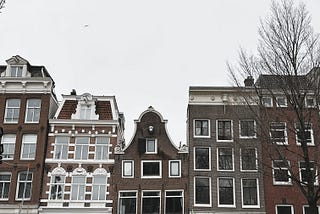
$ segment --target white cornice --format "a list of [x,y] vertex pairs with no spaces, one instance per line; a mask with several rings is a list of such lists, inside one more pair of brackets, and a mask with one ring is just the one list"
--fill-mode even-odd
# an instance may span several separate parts
[[90,126],[94,125],[97,126],[114,125],[119,125],[119,124],[118,120],[78,120],[74,119],[70,120],[66,119],[50,119],[49,122],[49,124],[57,125],[61,125],[61,126],[65,125],[69,125],[86,126]]

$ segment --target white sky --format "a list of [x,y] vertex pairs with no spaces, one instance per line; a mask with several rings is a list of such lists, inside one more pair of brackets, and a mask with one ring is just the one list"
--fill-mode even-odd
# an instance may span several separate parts
[[[236,62],[240,45],[250,52],[256,51],[257,31],[260,18],[264,18],[270,11],[270,0],[163,0],[159,1],[147,0],[54,0],[7,0],[5,7],[0,14],[0,64],[5,65],[5,60],[14,55],[19,55],[26,59],[33,65],[44,65],[56,82],[56,92],[60,101],[62,94],[69,94],[74,87],[79,95],[88,92],[94,95],[115,95],[121,112],[124,112],[126,119],[126,144],[130,141],[134,131],[134,120],[151,105],[158,110],[168,122],[168,131],[174,143],[186,142],[186,115],[188,100],[188,87],[193,85],[210,86],[232,85],[226,67],[226,61]],[[320,0],[303,0],[313,18],[313,26],[316,32],[320,32]]]

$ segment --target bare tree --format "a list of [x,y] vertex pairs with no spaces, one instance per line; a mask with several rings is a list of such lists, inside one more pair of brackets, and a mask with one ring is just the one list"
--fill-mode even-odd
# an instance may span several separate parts
[[6,0],[0,0],[0,11],[1,13],[1,9],[5,7],[4,6]]
[[[271,8],[271,16],[261,21],[259,29],[259,42],[256,55],[249,55],[241,48],[238,63],[234,66],[228,63],[228,69],[236,85],[239,86],[239,90],[251,90],[253,93],[244,93],[244,100],[248,106],[258,106],[258,113],[254,108],[260,127],[260,135],[263,145],[264,157],[269,160],[264,162],[264,169],[271,171],[275,159],[283,162],[277,166],[288,171],[285,176],[298,186],[309,205],[309,213],[318,213],[317,204],[320,197],[320,187],[315,184],[318,177],[316,168],[319,164],[319,152],[320,128],[319,124],[320,90],[320,50],[319,35],[314,33],[311,23],[311,17],[302,3],[297,6],[291,1],[283,0],[279,3],[273,2]],[[287,136],[279,136],[276,128],[280,125],[279,121],[284,121],[285,128],[288,132]],[[240,79],[248,78],[252,80],[248,87],[243,88]],[[266,107],[265,103],[267,96],[276,105]],[[286,106],[278,109],[274,106]],[[303,177],[300,170],[303,166]],[[256,83],[252,79],[257,79]]]

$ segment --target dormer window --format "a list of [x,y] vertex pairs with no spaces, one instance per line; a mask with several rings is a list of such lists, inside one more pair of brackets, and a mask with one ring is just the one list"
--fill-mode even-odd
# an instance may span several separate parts
[[9,75],[11,77],[22,77],[23,67],[24,66],[10,66],[10,70]]
[[90,119],[91,111],[91,106],[83,105],[81,105],[80,114],[80,119]]
[[84,94],[83,94],[78,102],[77,108],[75,113],[73,114],[72,115],[71,119],[91,120],[98,120],[100,116],[95,113],[96,107],[95,100],[90,93],[86,93]]

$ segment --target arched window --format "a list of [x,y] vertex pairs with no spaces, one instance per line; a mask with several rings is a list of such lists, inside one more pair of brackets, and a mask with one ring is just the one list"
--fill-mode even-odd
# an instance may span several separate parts
[[79,167],[75,169],[72,174],[71,195],[71,200],[85,200],[85,196],[86,178],[86,173],[85,169]]
[[54,169],[51,174],[50,189],[50,200],[63,200],[64,198],[64,190],[66,173],[64,169],[60,167],[58,167]]
[[93,176],[92,193],[92,200],[106,200],[107,184],[107,172],[106,170],[102,168],[98,168],[93,172]]

